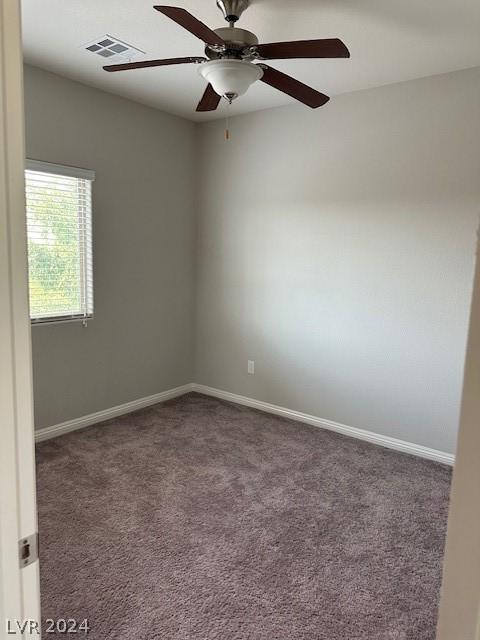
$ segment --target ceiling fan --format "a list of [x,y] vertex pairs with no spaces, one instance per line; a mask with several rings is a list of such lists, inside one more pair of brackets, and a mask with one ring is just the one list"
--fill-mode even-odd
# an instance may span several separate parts
[[349,51],[343,42],[336,38],[260,44],[255,33],[234,26],[250,3],[250,0],[217,0],[217,4],[230,26],[212,30],[183,8],[161,5],[154,8],[200,39],[205,43],[205,57],[188,57],[153,60],[103,66],[106,71],[111,72],[169,65],[194,63],[199,65],[199,71],[208,83],[206,90],[197,107],[197,112],[215,111],[223,96],[229,103],[245,93],[253,82],[260,80],[312,108],[317,108],[323,105],[329,100],[328,96],[281,72],[262,63],[256,64],[252,61],[303,58],[350,58]]

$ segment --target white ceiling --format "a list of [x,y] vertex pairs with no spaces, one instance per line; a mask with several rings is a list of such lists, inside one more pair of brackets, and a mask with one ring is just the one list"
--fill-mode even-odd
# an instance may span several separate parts
[[[278,61],[270,64],[331,96],[343,93],[480,65],[480,0],[253,0],[238,25],[256,33],[260,42],[331,37],[340,37],[350,49],[351,59]],[[230,108],[224,104],[213,114],[196,114],[195,108],[205,86],[195,65],[155,68],[108,74],[102,70],[103,59],[81,47],[105,34],[110,34],[146,52],[145,59],[203,55],[203,43],[152,8],[153,0],[22,0],[24,51],[27,62],[81,82],[196,121],[224,117],[227,111],[232,115],[293,103],[292,99],[259,81]],[[212,28],[226,26],[214,0],[169,0],[171,4],[184,7]]]

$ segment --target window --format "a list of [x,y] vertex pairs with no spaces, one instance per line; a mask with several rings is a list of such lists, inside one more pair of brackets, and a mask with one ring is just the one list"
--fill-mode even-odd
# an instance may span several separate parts
[[91,229],[91,190],[94,172],[82,169],[28,160],[25,176],[26,190],[30,315],[33,324],[64,320],[85,319],[93,316],[92,236]]

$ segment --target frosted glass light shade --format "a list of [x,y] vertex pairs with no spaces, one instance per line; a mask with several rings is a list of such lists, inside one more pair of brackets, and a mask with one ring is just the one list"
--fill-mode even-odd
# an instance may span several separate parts
[[212,86],[215,92],[221,96],[226,96],[237,97],[244,94],[253,83],[262,77],[263,71],[261,67],[252,63],[239,60],[219,59],[221,60],[213,60],[200,65],[199,72]]

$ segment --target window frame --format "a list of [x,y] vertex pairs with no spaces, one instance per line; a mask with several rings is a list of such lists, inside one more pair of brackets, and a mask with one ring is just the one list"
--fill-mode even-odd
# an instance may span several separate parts
[[[29,310],[30,322],[32,326],[37,326],[78,322],[82,322],[83,326],[87,326],[87,322],[94,317],[94,294],[93,271],[93,239],[92,235],[93,217],[93,183],[95,179],[95,172],[92,170],[71,166],[52,163],[38,160],[26,159],[25,168],[25,192],[26,190],[26,172],[31,171],[86,180],[90,181],[90,202],[89,213],[90,241],[85,248],[84,253],[81,257],[82,262],[88,261],[88,266],[92,269],[90,299],[91,297],[91,312],[77,314],[69,313],[53,316],[48,316],[32,317]],[[87,277],[84,273],[81,279],[80,287],[85,288]],[[28,221],[27,223],[27,256],[28,254]]]

